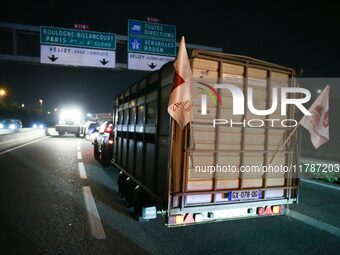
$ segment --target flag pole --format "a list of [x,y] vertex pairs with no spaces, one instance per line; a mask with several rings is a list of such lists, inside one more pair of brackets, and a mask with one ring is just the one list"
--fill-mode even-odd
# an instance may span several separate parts
[[278,152],[282,151],[285,146],[288,142],[289,140],[295,132],[300,125],[302,121],[303,117],[300,121],[294,128],[284,142],[279,148],[279,149],[276,150],[272,156],[271,160],[269,161],[269,165],[273,162],[276,157]]

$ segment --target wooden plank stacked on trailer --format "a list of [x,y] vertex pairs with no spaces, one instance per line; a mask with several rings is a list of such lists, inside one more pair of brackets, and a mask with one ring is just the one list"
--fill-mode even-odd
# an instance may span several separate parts
[[[274,126],[278,129],[272,128],[268,130],[268,143],[267,150],[276,151],[280,145],[284,140],[287,136],[287,131],[283,129],[278,127],[278,123]],[[274,87],[279,88],[288,87],[289,83],[289,74],[281,73],[273,71],[270,78],[271,82],[270,93],[272,93]],[[267,173],[266,176],[266,184],[265,182],[266,187],[281,186],[285,185],[285,173],[281,172],[276,173]],[[288,161],[288,156],[284,153],[278,152],[277,155],[271,165],[277,165],[275,166],[283,165],[287,165]],[[276,119],[280,121],[286,118],[288,116],[281,116],[281,107],[278,107],[275,112],[268,117],[268,119]],[[278,96],[278,105],[281,105],[281,98],[282,97]],[[268,153],[268,159],[271,159],[273,153]]]
[[[244,128],[244,146],[243,150],[246,151],[250,150],[256,153],[244,152],[243,155],[243,165],[248,166],[260,166],[264,161],[264,156],[263,152],[265,148],[265,128]],[[253,88],[253,95],[252,99],[255,109],[266,109],[267,93],[267,71],[263,69],[253,68],[249,67],[248,69],[247,84],[248,88]],[[241,185],[244,189],[251,188],[262,187],[262,172],[256,173],[250,172],[252,173],[243,173],[242,176]],[[262,115],[256,115],[252,113],[247,109],[245,115],[245,119],[256,119],[265,120],[266,116]]]
[[[188,151],[188,164],[182,167],[186,168],[187,174],[182,175],[180,180],[175,178],[178,185],[176,192],[180,192],[180,186],[184,176],[184,192],[201,191],[234,190],[255,188],[268,187],[281,186],[285,185],[284,178],[284,173],[265,174],[261,172],[257,173],[223,173],[211,174],[207,172],[203,173],[197,173],[196,166],[232,165],[239,168],[240,164],[247,165],[266,165],[272,153],[265,153],[266,150],[275,151],[284,138],[286,131],[282,129],[264,127],[258,128],[246,128],[239,126],[219,126],[218,131],[211,126],[217,115],[224,119],[240,122],[244,119],[256,119],[265,121],[267,119],[284,119],[288,116],[281,116],[279,106],[273,114],[266,116],[259,116],[252,113],[245,107],[245,116],[233,115],[232,108],[232,95],[227,89],[218,89],[223,104],[218,107],[208,96],[207,107],[207,115],[202,115],[201,102],[201,95],[206,92],[194,88],[193,98],[193,121],[191,125],[191,133],[192,145],[180,149]],[[194,58],[191,62],[195,87],[199,81],[212,85],[216,83],[226,83],[239,87],[247,95],[245,84],[253,89],[253,105],[255,109],[262,110],[268,109],[271,103],[272,87],[288,86],[288,72],[270,71],[265,67],[248,67],[246,78],[245,75],[246,64],[235,60],[219,63],[219,59],[208,59]],[[213,195],[209,194],[187,195],[185,201],[188,204],[213,202]],[[275,160],[274,165],[286,164],[288,156],[284,153],[279,153]],[[216,202],[225,200],[222,194],[217,194],[215,198]],[[271,80],[267,81],[269,72]],[[180,175],[177,168],[177,175]]]
[[[218,80],[218,71],[219,67],[217,61],[206,60],[202,59],[193,59],[191,63],[194,81],[193,86],[193,93],[192,97],[193,103],[193,119],[194,121],[191,126],[193,142],[196,150],[188,161],[189,165],[187,168],[192,169],[192,165],[203,166],[214,165],[214,160],[215,156],[213,151],[215,148],[214,142],[216,141],[216,135],[214,130],[210,126],[217,113],[216,107],[212,101],[208,99],[207,106],[207,115],[202,115],[201,110],[201,96],[203,92],[196,88],[200,79],[207,81],[210,83],[216,83]],[[196,173],[193,171],[188,171],[186,191],[192,191],[213,190],[213,176],[208,173]],[[211,202],[211,195],[188,196],[186,198],[187,204],[194,203]],[[204,150],[209,150],[209,152],[204,152]]]

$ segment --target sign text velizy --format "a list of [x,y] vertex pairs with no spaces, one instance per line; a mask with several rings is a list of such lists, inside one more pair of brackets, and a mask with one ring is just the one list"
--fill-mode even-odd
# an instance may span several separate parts
[[115,51],[113,51],[94,49],[80,48],[60,46],[48,45],[41,45],[41,53],[40,62],[46,64],[62,65],[81,66],[93,67],[108,68],[115,68]]

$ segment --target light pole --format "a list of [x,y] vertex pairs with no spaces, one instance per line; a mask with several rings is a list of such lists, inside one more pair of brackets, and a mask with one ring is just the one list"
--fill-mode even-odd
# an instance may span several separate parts
[[4,89],[0,89],[0,95],[1,105],[3,102],[3,98],[6,94],[6,91]]
[[42,111],[42,107],[43,101],[42,99],[39,99],[40,107],[41,112]]

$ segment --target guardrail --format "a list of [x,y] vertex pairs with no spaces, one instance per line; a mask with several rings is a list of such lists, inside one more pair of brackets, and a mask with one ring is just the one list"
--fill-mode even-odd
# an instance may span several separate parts
[[16,146],[26,143],[45,136],[48,135],[47,132],[48,129],[23,128],[22,128],[17,131],[1,130],[0,131],[0,151],[3,151]]

